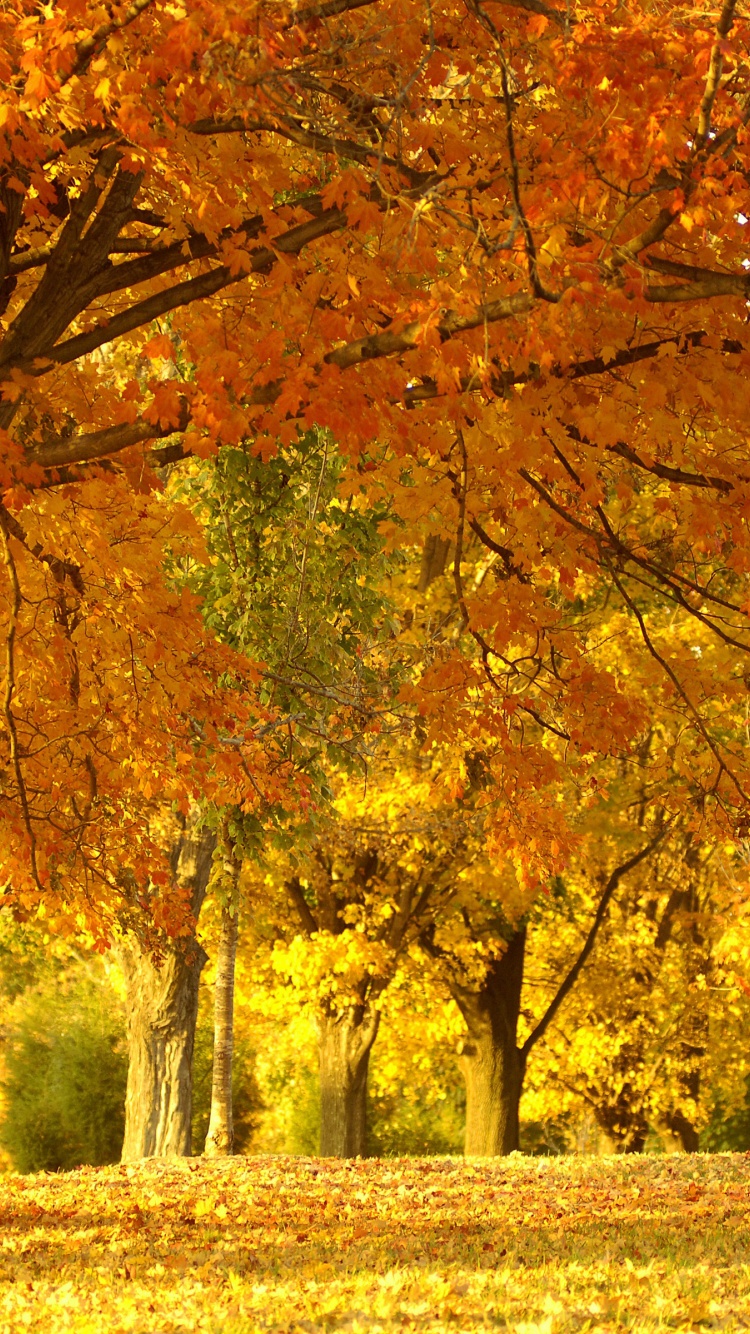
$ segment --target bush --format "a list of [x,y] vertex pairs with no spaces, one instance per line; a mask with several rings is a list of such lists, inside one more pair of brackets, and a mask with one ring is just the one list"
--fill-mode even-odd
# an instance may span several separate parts
[[371,1156],[384,1157],[454,1155],[463,1155],[465,1112],[465,1094],[462,1087],[457,1084],[449,1087],[443,1096],[437,1096],[428,1088],[412,1091],[404,1087],[386,1094],[369,1094],[368,1099],[368,1152]]
[[711,1120],[700,1134],[700,1149],[705,1152],[747,1152],[750,1148],[750,1077],[747,1082],[745,1098],[742,1105],[728,1112],[723,1105],[720,1095],[715,1098]]
[[119,1159],[124,1129],[124,1104],[127,1069],[121,1005],[103,970],[92,964],[83,973],[79,968],[48,978],[16,999],[3,1037],[5,1077],[1,1084],[5,1115],[0,1129],[0,1141],[18,1172],[49,1171],[115,1162]]

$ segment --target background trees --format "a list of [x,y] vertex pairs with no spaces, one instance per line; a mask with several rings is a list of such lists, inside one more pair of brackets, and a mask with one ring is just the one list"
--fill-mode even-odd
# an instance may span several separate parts
[[[238,857],[290,843],[319,853],[328,774],[386,752],[378,737],[410,726],[425,763],[440,762],[454,832],[433,831],[418,857],[436,866],[448,845],[463,857],[455,811],[468,801],[496,874],[511,864],[527,907],[580,853],[576,820],[610,780],[613,764],[647,769],[639,826],[680,828],[687,849],[741,844],[747,829],[746,667],[747,631],[747,409],[734,387],[747,359],[744,230],[748,201],[746,17],[732,0],[665,17],[642,3],[566,6],[377,0],[296,7],[191,5],[189,12],[141,0],[92,22],[77,6],[9,11],[2,33],[7,88],[0,117],[0,214],[3,627],[1,839],[4,899],[20,914],[43,912],[54,931],[85,932],[104,948],[118,929],[172,959],[185,984],[170,1002],[179,1072],[195,1025],[196,920],[215,825],[229,819]],[[164,837],[171,816],[197,830],[197,801],[208,815],[199,876],[178,870],[184,836]],[[524,923],[494,906],[499,925],[483,959],[501,971],[500,948]],[[381,851],[376,891],[397,901],[395,860]],[[404,575],[395,554],[423,549],[421,572]],[[317,889],[300,875],[300,899],[316,924]],[[188,1104],[181,1105],[175,1144],[187,1145]],[[461,922],[464,887],[443,892]]]

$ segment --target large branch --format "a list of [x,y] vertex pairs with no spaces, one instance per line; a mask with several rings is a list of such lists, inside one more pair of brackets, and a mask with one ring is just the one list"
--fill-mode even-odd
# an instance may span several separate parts
[[[417,348],[430,328],[429,322],[414,321],[397,332],[387,331],[362,338],[331,351],[324,358],[325,362],[336,366],[343,370],[364,362],[406,352]],[[460,333],[527,313],[535,303],[535,298],[528,292],[521,292],[486,304],[466,316],[450,311],[434,326],[442,341],[448,341]]]
[[155,0],[135,0],[121,16],[103,24],[87,37],[78,42],[75,49],[75,60],[71,68],[59,80],[59,86],[64,86],[72,77],[82,75],[96,55],[103,50],[107,42],[118,32],[129,27]]
[[613,871],[606,885],[600,900],[590,929],[583,946],[576,960],[563,980],[543,1016],[529,1035],[520,1050],[522,1057],[526,1059],[531,1049],[544,1035],[566,997],[572,989],[593,948],[600,928],[605,917],[611,900],[622,878],[652,853],[665,836],[666,830],[661,829],[651,841],[645,845],[627,861]]
[[318,932],[319,926],[304,896],[299,878],[295,876],[286,882],[286,888],[298,914],[305,933],[310,936]]
[[[277,263],[278,253],[297,254],[308,243],[346,227],[346,214],[339,209],[330,209],[274,238],[271,247],[259,247],[248,256],[248,267],[235,272],[224,264],[205,273],[156,293],[90,330],[58,344],[40,354],[51,364],[66,364],[125,334],[150,323],[170,311],[216,294],[227,287],[243,280],[250,274],[268,273]],[[20,358],[8,364],[17,366],[25,364]],[[43,373],[45,368],[36,366],[35,373]]]
[[[142,419],[94,433],[48,439],[33,452],[33,458],[45,467],[56,468],[103,458],[138,443],[184,432],[189,422],[189,404],[183,399],[184,425],[166,429]],[[419,337],[414,324],[396,334],[387,332],[347,344],[327,354],[326,360],[344,370],[364,362],[405,352],[419,346]],[[554,379],[576,379],[610,373],[613,370],[656,358],[665,346],[675,343],[675,338],[660,339],[634,348],[620,350],[611,361],[592,357],[568,367],[554,366],[544,373]],[[506,319],[520,312],[521,302],[534,300],[529,294],[517,294],[519,310],[515,312],[508,308],[515,297],[480,308],[468,317],[449,313],[437,327],[444,341],[467,329],[481,327],[489,321],[489,313],[494,311],[494,319]],[[272,405],[282,395],[283,381],[272,382],[260,386],[242,402],[245,407]],[[501,372],[488,386],[501,395],[510,386],[543,379],[541,372]],[[407,406],[438,397],[441,392],[433,382],[414,385],[405,389],[402,402]],[[682,335],[679,355],[699,347],[707,336],[704,330]],[[472,376],[461,383],[461,392],[470,393],[488,387]],[[732,356],[744,350],[739,341],[723,339],[722,351]],[[186,455],[180,449],[155,462],[173,461]],[[670,475],[665,465],[655,465],[651,470],[666,478]],[[691,473],[669,479],[691,481],[695,485],[699,484]],[[717,489],[724,489],[720,479],[707,479]],[[107,327],[111,337],[112,323]]]
[[703,276],[694,281],[680,284],[647,285],[644,290],[645,299],[653,303],[678,303],[711,299],[716,297],[733,296],[747,298],[750,293],[750,275],[744,273],[735,275],[718,272],[703,271]]
[[181,419],[179,425],[166,427],[141,419],[134,422],[111,426],[96,432],[86,433],[71,437],[59,437],[41,445],[29,454],[29,461],[41,464],[45,468],[58,468],[73,464],[88,463],[100,460],[143,442],[164,438],[186,429],[188,417],[187,401],[183,400],[181,404]]
[[699,112],[697,132],[694,144],[694,151],[700,152],[709,141],[711,130],[711,118],[720,83],[723,68],[726,40],[733,25],[737,0],[725,0],[716,30],[716,38],[711,52],[704,90]]

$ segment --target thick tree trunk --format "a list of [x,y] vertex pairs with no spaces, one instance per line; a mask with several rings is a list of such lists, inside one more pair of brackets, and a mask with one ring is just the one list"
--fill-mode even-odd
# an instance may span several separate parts
[[519,1148],[519,1107],[525,1070],[525,1058],[517,1044],[517,1030],[523,977],[526,931],[524,927],[513,934],[503,955],[492,963],[481,988],[476,991],[456,987],[454,996],[467,1025],[468,1035],[462,1055],[467,1097],[465,1144],[465,1155],[486,1157],[505,1155]]
[[466,1105],[465,1154],[469,1156],[491,1157],[509,1154],[519,1148],[519,1106],[523,1083],[522,1057],[517,1047],[498,1042],[495,1033],[488,1027],[481,1031],[472,1033],[463,1054],[463,1062],[467,1098]]
[[[191,1151],[192,1063],[200,974],[207,956],[196,939],[165,940],[161,959],[158,963],[133,934],[124,941],[119,951],[127,984],[129,1065],[126,1095],[126,1118],[122,1160],[189,1155]],[[193,820],[176,834],[171,860],[176,882],[189,890],[191,909],[196,922],[204,899],[211,867],[216,834],[208,830],[197,831]]]
[[340,1015],[319,1017],[320,1091],[321,1099],[320,1155],[324,1157],[352,1158],[366,1155],[366,1101],[369,1058],[379,1025],[379,1013],[349,1009]]
[[214,1039],[211,1107],[209,1124],[204,1151],[205,1156],[230,1156],[234,1150],[234,1132],[232,1102],[232,1072],[234,1037],[234,994],[235,966],[238,938],[238,914],[236,904],[222,910],[221,930],[218,947],[214,1002]]

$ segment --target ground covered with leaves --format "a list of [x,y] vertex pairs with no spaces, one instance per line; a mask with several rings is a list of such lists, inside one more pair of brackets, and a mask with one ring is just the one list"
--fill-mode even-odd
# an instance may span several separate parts
[[156,1162],[52,1175],[9,1177],[0,1183],[0,1332],[40,1328],[48,1334],[187,1331],[268,1332],[482,1330],[504,1328],[523,1334],[626,1329],[647,1330],[750,1329],[750,1157],[735,1155],[592,1159],[530,1159],[517,1155],[505,1160],[465,1162],[457,1159],[339,1161],[276,1157]]

